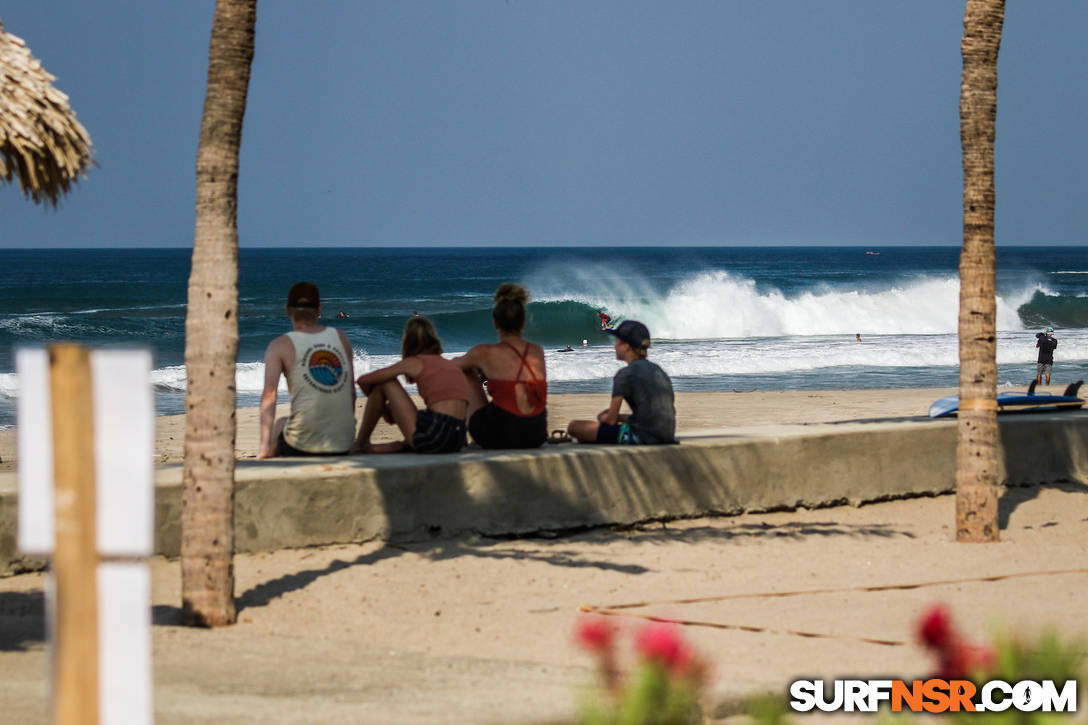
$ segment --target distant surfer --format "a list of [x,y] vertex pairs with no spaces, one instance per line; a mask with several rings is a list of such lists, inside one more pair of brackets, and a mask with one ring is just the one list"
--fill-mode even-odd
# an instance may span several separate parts
[[582,345],[583,347],[587,347],[588,345],[588,341],[587,339],[583,339],[582,341]]
[[603,311],[598,311],[598,315],[600,319],[601,330],[606,330],[611,328],[612,320],[611,316]]
[[1036,346],[1039,350],[1037,366],[1037,374],[1036,383],[1041,382],[1045,374],[1046,384],[1049,385],[1052,371],[1054,350],[1057,346],[1057,341],[1053,336],[1053,328],[1048,326],[1043,333],[1036,333],[1037,341]]
[[856,341],[858,342],[862,342],[862,337],[861,339],[860,333],[856,333]]
[[337,313],[336,318],[341,319],[345,319],[349,317],[343,310],[342,310]]
[[557,352],[562,352],[573,351],[573,347],[569,344],[568,344],[562,349],[558,349]]

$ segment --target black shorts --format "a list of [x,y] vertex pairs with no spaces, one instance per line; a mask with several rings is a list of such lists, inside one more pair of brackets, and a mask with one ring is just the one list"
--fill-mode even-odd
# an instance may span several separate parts
[[296,449],[287,442],[282,431],[281,431],[277,440],[277,444],[275,454],[276,457],[306,457],[337,456],[345,455],[349,452],[314,453]]
[[524,417],[513,414],[497,406],[493,403],[489,403],[470,417],[468,428],[475,442],[485,449],[511,449],[540,447],[548,438],[546,410],[533,417]]
[[464,420],[427,409],[417,411],[416,428],[411,441],[411,445],[414,451],[421,454],[436,453],[451,453],[459,451],[466,445],[466,426]]

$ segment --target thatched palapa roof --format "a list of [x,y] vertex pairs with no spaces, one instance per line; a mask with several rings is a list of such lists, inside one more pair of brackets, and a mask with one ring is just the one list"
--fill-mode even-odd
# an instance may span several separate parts
[[17,176],[25,195],[38,203],[48,202],[54,205],[91,163],[91,139],[69,106],[67,96],[52,86],[55,77],[47,72],[33,56],[22,39],[6,32],[0,22],[0,181],[8,181]]

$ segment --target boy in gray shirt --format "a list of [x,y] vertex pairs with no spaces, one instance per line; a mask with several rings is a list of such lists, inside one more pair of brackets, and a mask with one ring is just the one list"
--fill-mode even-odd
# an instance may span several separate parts
[[[640,321],[628,320],[607,332],[616,337],[615,348],[616,358],[628,364],[614,376],[611,402],[608,409],[599,414],[596,421],[579,420],[571,421],[567,430],[572,437],[584,443],[639,444],[664,444],[675,443],[675,420],[674,395],[670,378],[660,367],[646,359],[651,342],[648,330]],[[629,415],[619,414],[622,401],[627,402],[633,412]]]

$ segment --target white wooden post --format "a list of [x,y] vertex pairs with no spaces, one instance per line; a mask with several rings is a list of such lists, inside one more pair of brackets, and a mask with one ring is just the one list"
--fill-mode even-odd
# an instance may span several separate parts
[[[55,718],[62,725],[97,722],[103,725],[149,725],[153,720],[150,623],[150,577],[146,559],[153,550],[153,403],[150,384],[151,356],[147,350],[93,350],[89,355],[89,385],[83,383],[94,410],[76,414],[76,420],[55,421],[56,416],[70,416],[71,389],[59,394],[67,399],[52,405],[58,381],[51,381],[46,349],[18,349],[15,360],[20,386],[18,403],[19,547],[23,553],[53,555],[56,570],[63,527],[55,522],[53,510],[62,511],[70,494],[57,494],[53,482],[67,465],[89,464],[82,472],[96,484],[92,502],[81,511],[93,511],[93,519],[80,530],[94,532],[95,545],[87,547],[96,565],[97,595],[92,598],[98,609],[93,622],[77,620],[75,637],[97,629],[98,651],[80,665],[97,674],[96,693],[77,696],[75,708],[62,704],[60,670],[71,628],[58,628],[58,615],[68,604],[66,590],[57,581],[49,587],[49,627],[57,671],[54,686]],[[77,346],[58,346],[49,353],[81,357]],[[58,421],[77,442],[52,433]],[[89,444],[92,452],[76,453],[76,446]]]

